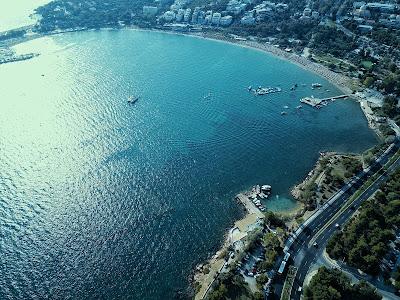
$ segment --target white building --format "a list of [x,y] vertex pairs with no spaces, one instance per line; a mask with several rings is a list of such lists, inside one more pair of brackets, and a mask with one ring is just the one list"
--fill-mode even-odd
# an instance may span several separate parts
[[172,22],[171,21],[175,20],[176,15],[175,14],[173,11],[166,11],[163,16],[164,20],[168,22]]
[[392,12],[394,11],[396,7],[394,4],[378,3],[368,3],[365,5],[369,8],[367,9],[377,10],[383,12]]
[[143,15],[147,17],[151,17],[156,15],[158,11],[158,8],[154,6],[143,6]]
[[373,27],[369,25],[358,25],[358,29],[359,29],[361,33],[368,33],[372,31]]
[[198,17],[200,9],[199,7],[195,7],[191,18],[191,23],[196,24],[198,20]]
[[197,24],[203,25],[204,23],[205,25],[205,12],[203,11],[199,11],[197,19]]
[[257,8],[255,9],[256,17],[257,20],[260,21],[264,20],[273,15],[273,13],[272,8],[268,7],[263,7],[265,8]]
[[311,9],[307,7],[308,8],[305,8],[303,12],[303,16],[310,17],[312,12],[312,10]]
[[222,14],[217,12],[212,15],[212,19],[211,23],[214,25],[219,25],[220,23],[221,15]]
[[222,26],[228,26],[232,23],[233,19],[232,16],[228,15],[228,16],[221,17],[219,25],[220,24]]
[[209,11],[207,11],[205,15],[203,24],[211,24],[212,21],[212,17],[213,13],[210,9]]
[[181,22],[182,21],[184,17],[185,11],[184,9],[179,9],[176,15],[176,20],[177,22]]
[[189,8],[187,8],[184,14],[184,22],[189,22],[191,15],[191,9]]

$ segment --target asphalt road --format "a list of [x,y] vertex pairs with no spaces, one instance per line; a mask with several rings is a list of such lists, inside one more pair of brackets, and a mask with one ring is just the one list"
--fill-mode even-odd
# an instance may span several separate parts
[[[298,268],[291,293],[290,299],[300,299],[301,293],[298,289],[303,286],[304,280],[310,267],[322,254],[323,250],[331,236],[335,233],[336,229],[335,224],[343,224],[351,217],[356,209],[375,192],[388,177],[390,172],[400,166],[400,159],[393,163],[386,172],[380,171],[381,167],[386,163],[399,148],[399,144],[397,141],[395,147],[385,155],[378,159],[370,169],[368,173],[363,172],[349,185],[344,186],[341,190],[342,195],[338,198],[328,207],[319,214],[297,237],[291,246],[289,251],[296,267]],[[355,200],[351,206],[346,209],[343,213],[338,216],[335,215],[343,205],[363,184],[367,180],[379,170],[380,177],[365,191]],[[324,227],[329,221],[333,221],[331,225],[324,229],[315,240],[319,247],[309,246],[310,241],[315,238],[314,235]]]

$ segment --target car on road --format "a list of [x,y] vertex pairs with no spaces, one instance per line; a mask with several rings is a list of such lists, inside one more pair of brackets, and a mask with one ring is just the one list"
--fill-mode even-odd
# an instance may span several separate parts
[[314,242],[313,245],[315,248],[318,248],[318,243],[316,242]]
[[337,222],[335,225],[335,228],[340,229],[340,226]]
[[300,286],[299,285],[298,292],[301,292],[302,291],[302,287]]

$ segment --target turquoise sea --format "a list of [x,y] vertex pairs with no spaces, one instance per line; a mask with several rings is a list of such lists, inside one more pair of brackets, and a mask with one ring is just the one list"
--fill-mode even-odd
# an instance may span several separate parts
[[[356,102],[348,100],[334,102],[320,110],[310,108],[296,109],[301,97],[337,95],[338,91],[325,80],[294,65],[258,51],[204,39],[159,33],[128,30],[115,31],[111,30],[64,34],[36,40],[17,46],[19,52],[40,52],[40,56],[29,61],[0,65],[0,299],[173,299],[177,291],[187,289],[189,275],[194,266],[216,250],[221,243],[225,230],[244,212],[233,199],[235,194],[255,184],[271,184],[274,196],[266,204],[273,211],[293,209],[297,204],[289,197],[289,189],[306,175],[322,150],[361,152],[377,142]],[[257,98],[246,90],[250,86],[279,86],[284,92]],[[131,95],[141,96],[135,105],[128,105],[127,98]],[[315,82],[323,83],[323,90],[311,90],[310,85]],[[299,88],[293,92],[289,87],[298,82]]]

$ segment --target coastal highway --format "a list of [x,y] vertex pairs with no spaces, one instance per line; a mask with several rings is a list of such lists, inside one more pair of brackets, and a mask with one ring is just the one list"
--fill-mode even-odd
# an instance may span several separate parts
[[[302,287],[306,276],[310,267],[321,255],[330,237],[335,233],[336,229],[335,224],[337,223],[341,225],[347,221],[353,214],[356,209],[375,192],[388,177],[391,172],[400,166],[400,159],[396,159],[386,171],[382,171],[382,166],[387,163],[392,156],[399,148],[399,143],[397,140],[391,148],[378,158],[368,171],[360,173],[351,183],[347,184],[334,196],[335,200],[329,205],[322,209],[316,217],[304,227],[298,235],[293,238],[291,243],[288,245],[286,250],[291,253],[294,265],[297,269],[297,271],[291,292],[290,299],[300,299],[302,291],[299,291],[299,287]],[[380,174],[378,178],[350,205],[341,213],[338,213],[343,206],[349,199],[363,184],[366,180],[376,173]],[[315,241],[319,246],[315,247],[312,245]]]

